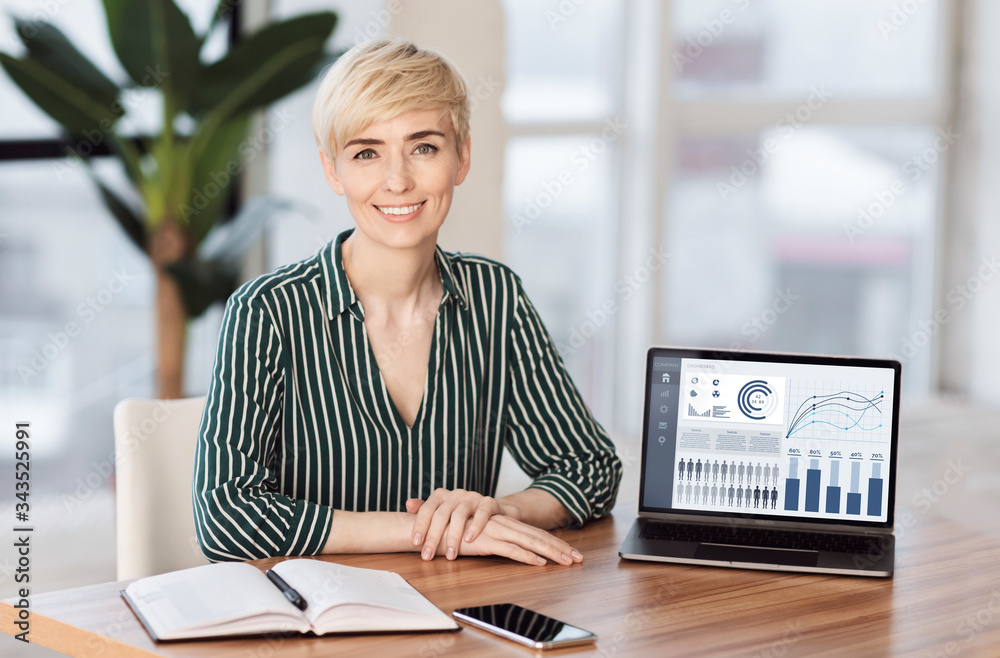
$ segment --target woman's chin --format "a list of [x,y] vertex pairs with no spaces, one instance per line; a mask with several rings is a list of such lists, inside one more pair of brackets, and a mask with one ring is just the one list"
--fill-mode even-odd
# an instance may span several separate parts
[[411,249],[423,246],[429,243],[436,244],[438,231],[441,224],[431,226],[423,222],[411,221],[396,223],[386,221],[375,227],[367,227],[357,222],[357,230],[362,233],[369,240],[388,248],[399,249]]

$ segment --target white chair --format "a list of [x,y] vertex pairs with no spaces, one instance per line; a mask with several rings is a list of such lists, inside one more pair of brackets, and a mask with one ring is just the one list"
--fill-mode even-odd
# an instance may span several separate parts
[[193,516],[191,488],[196,437],[205,397],[176,400],[125,399],[114,408],[114,424],[116,453],[117,577],[121,580],[158,574],[208,563],[197,544]]

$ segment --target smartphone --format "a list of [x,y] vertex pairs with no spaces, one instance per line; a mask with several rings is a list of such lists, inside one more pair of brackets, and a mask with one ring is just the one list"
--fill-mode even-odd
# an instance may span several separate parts
[[452,613],[456,619],[511,640],[536,649],[558,648],[596,641],[597,636],[591,632],[555,619],[515,604],[505,603],[457,609]]

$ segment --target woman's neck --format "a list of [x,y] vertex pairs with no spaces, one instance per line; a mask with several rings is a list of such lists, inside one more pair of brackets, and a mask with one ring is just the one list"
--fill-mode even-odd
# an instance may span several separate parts
[[342,244],[341,254],[344,267],[351,285],[366,311],[366,319],[373,311],[379,316],[412,315],[424,306],[431,305],[436,306],[442,294],[441,282],[435,258],[436,240],[429,240],[415,247],[403,249],[387,247],[369,239],[356,229]]

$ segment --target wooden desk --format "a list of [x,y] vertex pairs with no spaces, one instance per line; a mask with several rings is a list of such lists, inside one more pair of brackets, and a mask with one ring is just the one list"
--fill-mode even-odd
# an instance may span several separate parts
[[[782,656],[1000,656],[1000,543],[947,520],[914,512],[901,512],[895,578],[889,579],[805,575],[620,561],[616,552],[631,523],[634,505],[620,504],[613,517],[561,535],[586,554],[583,565],[530,567],[491,557],[421,562],[415,554],[336,556],[327,559],[351,565],[397,571],[447,613],[458,607],[512,601],[597,632],[598,645],[546,653],[551,655],[656,656],[711,655]],[[273,638],[154,644],[117,593],[129,580],[38,595],[31,600],[31,640],[38,644],[78,656],[198,656],[254,658],[342,655],[364,656],[527,655],[532,651],[469,627],[457,633]],[[13,599],[0,602],[0,631],[15,634]],[[257,561],[262,569],[278,560]]]

